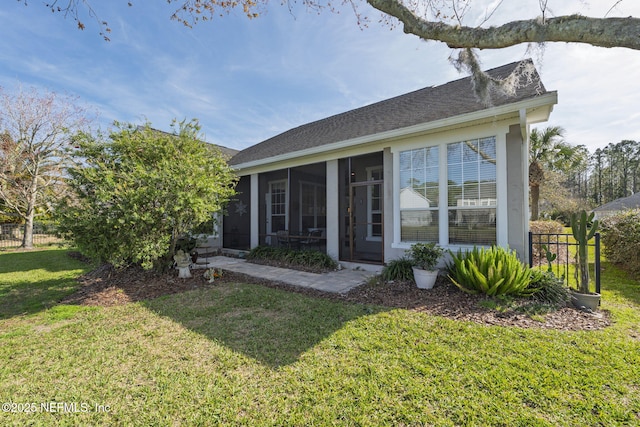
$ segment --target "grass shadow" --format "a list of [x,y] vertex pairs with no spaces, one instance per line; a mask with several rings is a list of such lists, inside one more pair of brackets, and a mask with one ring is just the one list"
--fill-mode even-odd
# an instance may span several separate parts
[[75,264],[72,259],[68,256],[69,250],[64,248],[57,248],[53,249],[47,248],[36,248],[32,250],[24,251],[0,252],[0,275],[11,273],[24,273],[36,270],[45,270],[49,272],[63,272],[72,269],[76,269],[78,265],[87,266],[81,263]]
[[80,287],[76,279],[81,274],[89,270],[92,266],[73,259],[68,256],[69,251],[64,249],[54,249],[50,250],[37,250],[26,252],[4,253],[0,255],[0,320],[20,315],[32,314],[51,307]]
[[287,365],[298,361],[301,355],[343,327],[346,322],[384,310],[380,307],[343,303],[254,284],[242,283],[224,283],[214,287],[167,296],[144,302],[145,307],[237,352],[241,353],[273,368]]
[[35,284],[30,281],[18,282],[9,286],[0,283],[0,319],[5,319],[20,315],[26,315],[36,313],[40,311],[48,309],[57,304],[65,297],[71,294],[78,288],[78,284],[75,278],[59,278],[45,281]]

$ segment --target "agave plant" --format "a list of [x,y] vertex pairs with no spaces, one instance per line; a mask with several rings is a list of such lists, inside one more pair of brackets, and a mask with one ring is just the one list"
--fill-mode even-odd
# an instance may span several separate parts
[[530,269],[519,261],[514,251],[509,251],[501,247],[493,246],[489,248],[480,248],[474,247],[473,251],[452,253],[452,261],[449,267],[449,278],[456,286],[465,292],[475,294],[482,293],[490,296],[501,295],[512,295],[521,296],[530,295],[537,290],[529,288],[531,273]]

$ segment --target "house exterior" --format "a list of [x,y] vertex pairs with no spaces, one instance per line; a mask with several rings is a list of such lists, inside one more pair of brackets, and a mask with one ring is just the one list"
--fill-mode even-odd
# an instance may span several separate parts
[[594,214],[595,219],[601,219],[629,210],[640,209],[640,192],[627,197],[617,199],[603,205],[599,207],[594,209],[595,215]]
[[[512,96],[496,95],[489,107],[477,101],[469,78],[429,87],[297,127],[237,153],[230,161],[239,176],[236,199],[229,203],[223,222],[222,247],[228,250],[244,251],[259,245],[279,245],[278,231],[289,236],[289,243],[304,242],[311,231],[321,236],[320,249],[341,262],[381,264],[402,256],[414,242],[435,242],[454,251],[480,245],[497,244],[515,249],[522,259],[527,259],[528,207],[528,138],[530,124],[546,121],[557,101],[557,92],[546,91],[535,69]],[[520,64],[514,63],[487,71],[495,78],[505,78]]]

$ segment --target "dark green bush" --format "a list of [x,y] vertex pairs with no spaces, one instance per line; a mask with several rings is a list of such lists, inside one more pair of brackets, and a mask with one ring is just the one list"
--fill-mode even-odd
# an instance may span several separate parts
[[382,269],[381,276],[382,280],[387,281],[405,281],[414,280],[413,273],[412,269],[413,263],[411,259],[404,257],[402,257],[391,261]]
[[190,236],[182,236],[176,240],[176,244],[175,251],[181,250],[186,253],[190,253],[197,245],[197,238]]
[[258,259],[262,259],[271,255],[273,248],[269,246],[258,246],[251,249],[251,251],[246,255],[246,259],[251,260]]
[[428,243],[416,243],[411,245],[409,252],[410,258],[414,265],[422,269],[430,271],[435,270],[439,260],[445,250],[438,245],[438,244],[432,242]]
[[564,285],[563,279],[557,277],[552,272],[533,269],[532,268],[530,282],[528,288],[534,291],[531,298],[542,304],[548,305],[557,308],[565,307],[570,300],[569,288]]
[[338,265],[333,259],[323,252],[308,250],[294,250],[282,247],[260,246],[256,246],[247,255],[245,259],[256,262],[268,262],[279,263],[282,267],[301,268],[311,270],[333,270],[337,269]]
[[211,235],[214,231],[214,220],[212,219],[208,219],[208,220],[201,223],[195,227],[191,230],[191,234],[196,235],[200,234]]
[[482,293],[490,296],[503,295],[525,296],[535,292],[528,288],[531,271],[528,267],[521,263],[514,252],[497,246],[493,246],[489,248],[480,248],[474,247],[473,251],[452,253],[452,261],[448,267],[449,271],[449,277],[455,285],[464,291],[473,294]]
[[636,277],[640,277],[640,243],[640,209],[625,212],[606,218],[601,221],[601,226],[602,242],[604,246],[604,253],[608,261],[620,265]]

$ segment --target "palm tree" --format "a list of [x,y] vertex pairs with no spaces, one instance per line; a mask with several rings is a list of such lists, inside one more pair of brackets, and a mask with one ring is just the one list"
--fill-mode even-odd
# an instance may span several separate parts
[[574,164],[578,148],[570,145],[563,140],[565,130],[558,126],[552,126],[542,130],[532,129],[530,133],[529,170],[529,180],[531,199],[531,220],[537,220],[539,217],[539,205],[540,187],[544,182],[544,173],[545,169],[564,171],[569,170]]

